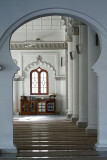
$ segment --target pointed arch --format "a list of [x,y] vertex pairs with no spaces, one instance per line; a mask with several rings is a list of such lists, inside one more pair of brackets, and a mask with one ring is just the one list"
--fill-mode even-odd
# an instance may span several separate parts
[[48,95],[49,93],[49,86],[48,75],[48,71],[45,70],[39,67],[36,69],[31,71],[30,74],[30,94],[33,95]]

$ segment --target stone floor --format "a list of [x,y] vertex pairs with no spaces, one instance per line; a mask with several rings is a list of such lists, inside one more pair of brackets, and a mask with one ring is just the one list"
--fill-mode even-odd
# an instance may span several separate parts
[[46,159],[51,160],[107,160],[107,157],[100,157],[96,151],[94,149],[94,145],[96,142],[96,136],[94,135],[87,136],[85,133],[85,129],[81,129],[76,127],[75,123],[72,123],[70,119],[68,119],[64,116],[19,116],[21,117],[16,116],[15,118],[14,116],[14,142],[17,146],[18,149],[17,158],[7,156],[7,158],[0,158],[0,160],[4,159],[15,160],[17,159],[22,160],[31,160],[35,159],[40,160]]

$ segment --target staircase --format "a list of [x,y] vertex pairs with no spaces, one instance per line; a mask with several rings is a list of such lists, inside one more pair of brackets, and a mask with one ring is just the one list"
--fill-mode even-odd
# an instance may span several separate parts
[[32,159],[43,160],[45,159],[50,160],[107,160],[107,157],[100,157],[96,151],[94,149],[94,145],[96,142],[96,136],[94,135],[90,135],[86,136],[85,129],[81,129],[76,127],[75,123],[72,123],[71,120],[66,119],[66,117],[54,116],[31,116],[27,117],[23,116],[23,117],[14,119],[14,141],[18,148],[17,158],[15,159],[28,160],[34,160]]

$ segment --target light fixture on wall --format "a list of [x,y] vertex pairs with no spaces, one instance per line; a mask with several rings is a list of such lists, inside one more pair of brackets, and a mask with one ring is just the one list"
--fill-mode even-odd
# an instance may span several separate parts
[[99,44],[99,38],[97,33],[95,34],[96,46],[100,45]]
[[36,42],[38,42],[42,40],[40,38],[36,38]]
[[0,64],[0,70],[2,70],[2,66]]
[[63,58],[61,56],[61,68],[63,65]]
[[75,57],[75,53],[76,52],[72,51],[68,53],[70,53],[70,57],[72,61]]
[[79,44],[76,45],[76,50],[79,55],[81,51],[81,45]]

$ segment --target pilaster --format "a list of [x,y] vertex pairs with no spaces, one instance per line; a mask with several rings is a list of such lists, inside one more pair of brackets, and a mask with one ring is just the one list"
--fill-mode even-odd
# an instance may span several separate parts
[[98,63],[95,63],[93,67],[92,67],[97,74],[98,80],[97,86],[98,84],[97,91],[97,142],[95,146],[96,150],[104,153],[105,150],[107,154],[107,86],[106,88],[107,82],[107,39],[101,34],[100,33],[100,38],[102,43],[101,48],[101,53],[100,57],[97,62]]
[[89,26],[88,29],[88,127],[86,129],[86,133],[89,134],[97,134],[97,76],[95,72],[93,72],[92,68],[91,70],[92,65],[96,62],[100,54],[100,48],[99,48],[100,46],[95,44],[96,35],[95,31],[93,31]]
[[70,53],[72,50],[72,42],[68,42],[68,109],[67,118],[71,118],[72,114],[72,110],[73,98],[73,87],[72,89],[73,85],[72,87],[73,80],[72,75],[73,77],[73,65],[72,60],[70,54]]
[[72,122],[76,122],[78,120],[79,114],[79,54],[77,52],[76,47],[79,43],[79,36],[77,35],[73,35],[73,44],[75,52],[75,53],[73,61],[73,78],[72,76],[73,80],[73,111],[72,118]]
[[14,75],[19,68],[16,66],[11,57],[9,51],[9,46],[10,38],[9,36],[3,45],[0,51],[1,52],[0,57],[0,63],[2,67],[2,69],[0,71],[1,78],[0,79],[0,90],[3,92],[0,92],[0,153],[17,153],[17,149],[13,142],[13,100],[12,102],[13,96],[13,77]]
[[87,38],[87,26],[85,25],[80,25],[80,38],[79,42],[81,45],[81,51],[79,55],[79,120],[77,121],[77,125],[79,128],[83,127],[81,128],[85,128],[87,127],[88,117],[88,56],[87,51],[88,47],[87,44],[88,39]]
[[18,114],[18,83],[17,79],[14,78],[13,81],[13,111],[14,115],[17,114]]

